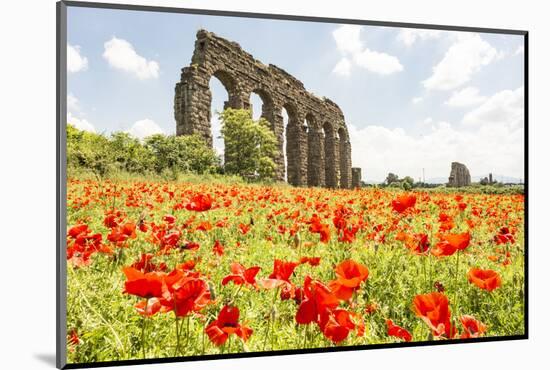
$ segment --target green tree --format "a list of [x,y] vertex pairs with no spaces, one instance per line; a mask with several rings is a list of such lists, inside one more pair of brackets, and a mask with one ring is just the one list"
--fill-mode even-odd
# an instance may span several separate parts
[[239,175],[248,178],[253,177],[261,179],[273,179],[275,172],[276,165],[273,159],[277,152],[277,140],[274,134],[269,127],[269,122],[261,117],[257,122],[253,120],[250,110],[236,109],[228,108],[219,114],[222,124],[221,132],[225,145],[225,159],[224,168],[226,173]]
[[386,178],[385,181],[386,184],[389,185],[393,183],[395,183],[399,181],[399,176],[393,173],[389,173]]
[[147,147],[140,143],[139,139],[133,137],[129,134],[124,132],[116,132],[111,135],[110,143],[110,147],[112,158],[118,169],[133,173],[139,173],[143,174],[154,169],[155,158],[153,152]]
[[110,149],[109,141],[105,136],[90,132],[79,130],[69,123],[67,125],[67,164],[68,168],[85,168],[90,170],[97,176],[104,177],[112,168],[112,152]]
[[404,190],[409,190],[413,187],[414,181],[413,177],[407,176],[403,178],[402,182],[402,186]]

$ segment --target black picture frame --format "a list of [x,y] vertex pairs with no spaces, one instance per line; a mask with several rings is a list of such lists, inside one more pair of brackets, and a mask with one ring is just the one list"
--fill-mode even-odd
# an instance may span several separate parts
[[[529,339],[529,285],[528,281],[529,249],[529,165],[529,31],[523,30],[505,29],[381,21],[306,16],[183,8],[75,1],[59,1],[56,5],[57,62],[56,67],[56,129],[57,135],[56,152],[56,279],[56,366],[60,369],[68,369],[179,362],[302,354],[329,352],[341,352],[387,348],[398,348],[520,340]],[[66,217],[67,197],[66,139],[67,111],[66,97],[67,93],[67,7],[73,7],[150,12],[157,12],[282,20],[408,28],[417,28],[450,31],[460,31],[514,35],[520,35],[524,37],[524,147],[524,243],[525,247],[524,280],[524,334],[519,335],[456,339],[449,341],[430,341],[376,344],[259,352],[216,354],[197,356],[126,360],[89,363],[66,363],[67,352],[66,339],[67,335],[66,318],[67,309],[66,305],[67,283],[66,233],[67,227]]]

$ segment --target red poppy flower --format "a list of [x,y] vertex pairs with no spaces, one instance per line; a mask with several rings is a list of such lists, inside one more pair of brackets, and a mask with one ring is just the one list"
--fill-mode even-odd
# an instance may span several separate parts
[[488,269],[489,270],[484,270],[476,268],[472,268],[468,273],[468,277],[469,281],[484,290],[491,291],[501,286],[501,280],[500,276],[496,271]]
[[275,258],[274,263],[273,272],[270,274],[268,279],[264,279],[260,280],[262,286],[267,289],[278,287],[282,285],[291,284],[290,280],[289,280],[296,267],[299,263],[293,262],[283,261]]
[[387,329],[387,334],[390,336],[396,337],[401,339],[407,342],[409,342],[412,340],[412,336],[409,331],[399,326],[395,325],[391,319],[387,319],[386,321]]
[[117,216],[114,214],[108,214],[104,219],[104,225],[109,228],[113,228],[118,226]]
[[196,242],[186,242],[188,243],[184,243],[180,248],[180,249],[194,251],[198,250],[200,248],[200,244]]
[[325,224],[321,222],[321,220],[317,214],[314,214],[309,222],[310,226],[309,230],[314,233],[318,233],[320,236],[320,241],[327,244],[330,239],[330,228],[328,224]]
[[173,215],[168,214],[163,217],[163,221],[167,222],[166,223],[171,225],[171,224],[175,223],[176,219]]
[[333,294],[327,286],[318,281],[312,280],[310,276],[306,276],[303,287],[300,292],[301,294],[301,302],[296,314],[295,319],[298,324],[308,324],[312,322],[319,322],[321,313],[327,310],[334,309],[338,306],[339,302],[338,298]]
[[79,337],[76,329],[72,329],[68,334],[68,343],[71,345],[77,345],[81,343],[81,339]]
[[250,224],[246,224],[240,223],[238,226],[238,228],[240,232],[242,235],[246,235],[250,230],[251,227]]
[[186,204],[185,209],[199,212],[206,211],[212,208],[212,199],[210,195],[208,194],[201,194],[199,193],[192,197],[190,201]]
[[355,225],[352,227],[348,227],[341,229],[341,232],[338,238],[338,241],[349,243],[353,243],[355,240],[356,234],[359,229],[359,226]]
[[455,225],[453,219],[448,215],[444,213],[440,213],[439,216],[439,220],[440,224],[439,231],[441,232],[445,232],[450,230],[454,228]]
[[305,256],[300,258],[300,264],[308,264],[311,266],[317,266],[321,263],[320,262],[321,257],[309,257]]
[[453,255],[457,250],[457,249],[453,247],[450,243],[443,241],[444,242],[439,242],[431,249],[431,253],[435,256],[440,257]]
[[204,231],[204,232],[212,230],[213,226],[212,225],[209,221],[203,221],[199,223],[195,229],[197,231]]
[[502,227],[499,231],[497,235],[494,236],[494,240],[497,245],[509,243],[515,243],[515,239],[513,235],[508,227]]
[[100,233],[92,234],[87,225],[81,224],[73,227],[68,230],[67,251],[67,260],[70,261],[73,266],[77,267],[86,266],[91,263],[91,256],[95,253],[100,252],[109,254],[112,253],[111,248],[102,244],[102,236]]
[[416,196],[411,194],[401,194],[394,200],[391,203],[393,210],[399,213],[403,213],[404,212],[408,209],[414,207],[416,203]]
[[224,254],[224,247],[219,240],[216,240],[214,246],[213,245],[213,250],[216,255],[221,256]]
[[349,259],[342,262],[335,268],[337,279],[329,283],[330,288],[339,299],[348,300],[352,297],[354,291],[358,289],[361,283],[367,279],[369,272],[367,267],[354,261]]
[[162,304],[161,304],[159,299],[155,297],[149,299],[143,300],[139,302],[134,306],[139,314],[146,317],[150,317],[154,315],[160,311],[162,307]]
[[212,302],[208,285],[204,280],[195,278],[185,278],[181,281],[174,285],[175,289],[172,294],[172,299],[169,303],[166,308],[173,309],[177,317],[187,316],[191,311],[198,312]]
[[429,244],[428,235],[421,233],[415,234],[411,234],[400,232],[396,236],[396,240],[404,242],[405,245],[412,253],[420,255],[426,254],[429,248]]
[[160,297],[162,296],[163,290],[162,292],[164,274],[157,272],[144,273],[132,267],[126,267],[122,269],[126,276],[125,287],[125,293],[134,295],[145,298]]
[[230,282],[232,282],[236,285],[248,284],[252,286],[256,287],[256,282],[255,277],[260,270],[260,266],[254,266],[247,269],[242,265],[235,262],[231,264],[231,273],[223,278],[222,283],[224,286]]
[[348,337],[350,331],[356,328],[356,326],[351,317],[351,313],[343,309],[337,309],[329,311],[325,311],[321,313],[321,317],[319,322],[319,326],[324,336],[335,343],[340,343]]
[[418,295],[413,299],[413,307],[416,315],[422,319],[432,330],[434,336],[438,337],[444,335],[449,339],[454,337],[456,330],[451,323],[451,311],[450,311],[448,298],[443,293],[435,292]]
[[79,235],[84,234],[88,234],[90,231],[87,224],[80,224],[72,227],[68,230],[68,236],[74,239],[76,239]]
[[469,232],[464,232],[466,233],[454,234],[449,234],[443,235],[443,240],[450,244],[451,246],[457,250],[462,250],[466,249],[469,245],[471,238],[471,236]]
[[136,225],[132,222],[128,222],[123,225],[113,228],[110,233],[107,237],[108,240],[114,243],[121,243],[125,241],[130,238],[131,239],[136,239]]
[[217,319],[208,325],[205,330],[206,333],[214,345],[219,346],[223,345],[228,339],[230,335],[234,334],[241,338],[243,341],[247,341],[254,331],[247,326],[239,323],[239,319],[240,313],[238,307],[226,305],[222,309],[218,315]]
[[140,259],[130,266],[145,273],[156,271],[166,271],[167,267],[164,261],[158,264],[154,264],[152,261],[154,255],[149,253],[142,253]]
[[476,319],[472,316],[468,315],[464,315],[459,318],[464,329],[464,331],[460,337],[463,338],[476,338],[484,334],[487,329],[486,325]]
[[439,257],[444,256],[448,256],[452,255],[456,252],[466,249],[469,245],[471,238],[470,233],[466,232],[465,233],[455,234],[450,233],[442,235],[441,238],[442,239],[432,250],[432,254]]

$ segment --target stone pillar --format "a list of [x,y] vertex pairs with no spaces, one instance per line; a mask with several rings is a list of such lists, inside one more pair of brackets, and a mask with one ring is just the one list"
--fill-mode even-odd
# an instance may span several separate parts
[[300,129],[298,120],[294,117],[289,117],[288,123],[286,129],[286,143],[287,169],[287,180],[289,184],[296,186],[301,185],[301,174],[300,151]]
[[284,175],[285,171],[284,156],[283,151],[287,148],[284,148],[284,124],[283,117],[281,113],[281,108],[278,109],[272,106],[266,106],[266,103],[264,101],[262,112],[262,118],[266,119],[269,122],[277,140],[277,152],[275,158],[273,158],[276,166],[276,179],[279,181],[285,181]]
[[201,67],[191,66],[182,69],[181,81],[176,84],[174,103],[174,115],[176,122],[176,135],[183,135],[200,134],[211,147],[212,143],[212,138],[210,126],[210,119],[211,93],[209,89],[209,75]]
[[340,188],[348,189],[352,187],[352,182],[351,159],[351,144],[349,140],[348,136],[344,129],[340,129],[339,140],[339,144],[340,182]]
[[325,149],[325,185],[330,188],[337,188],[339,185],[339,160],[338,140],[336,134],[331,128],[325,130],[325,143],[324,141]]
[[325,187],[325,160],[324,139],[323,130],[319,128],[311,127],[308,133],[308,164],[309,162],[308,171],[308,186],[314,186]]
[[309,138],[308,134],[309,128],[306,124],[301,124],[299,132],[299,151],[298,149],[299,157],[300,171],[299,175],[299,179],[298,186],[307,186],[308,182],[308,166],[309,144]]
[[352,188],[360,188],[361,186],[361,168],[357,167],[353,167],[351,168],[352,176],[352,185],[351,183]]

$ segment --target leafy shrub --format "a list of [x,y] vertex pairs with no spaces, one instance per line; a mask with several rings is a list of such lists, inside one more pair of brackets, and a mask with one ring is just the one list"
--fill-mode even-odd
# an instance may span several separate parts
[[104,135],[79,130],[68,123],[67,128],[67,165],[70,172],[92,171],[96,176],[102,177],[120,172],[135,174],[148,174],[155,173],[164,177],[175,178],[182,173],[193,173],[197,174],[216,173],[220,170],[220,160],[212,148],[198,135],[180,136],[155,134],[145,139],[144,143],[125,132],[115,132],[109,138]]

